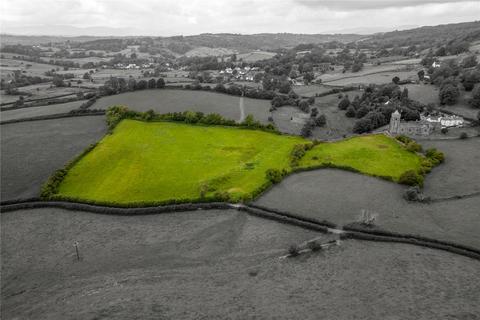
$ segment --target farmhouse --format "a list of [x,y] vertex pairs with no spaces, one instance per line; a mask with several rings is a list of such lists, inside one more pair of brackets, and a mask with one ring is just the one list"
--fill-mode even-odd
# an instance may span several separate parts
[[399,135],[397,134],[408,135],[428,135],[434,131],[438,124],[429,122],[425,120],[415,121],[405,122],[407,121],[401,121],[401,114],[396,110],[391,116],[389,128],[389,133],[393,135]]

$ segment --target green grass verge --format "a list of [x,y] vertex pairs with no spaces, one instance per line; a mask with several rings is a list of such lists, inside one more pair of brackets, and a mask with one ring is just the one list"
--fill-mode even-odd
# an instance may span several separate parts
[[60,198],[91,200],[101,203],[141,203],[168,202],[174,199],[178,202],[187,202],[201,199],[210,200],[214,198],[232,201],[248,200],[269,184],[266,175],[267,169],[290,170],[290,160],[289,155],[295,144],[308,142],[300,137],[284,136],[256,130],[247,130],[231,127],[190,125],[170,122],[145,122],[126,119],[119,123],[111,134],[102,139],[93,151],[87,154],[70,169],[59,186],[56,196]]
[[320,143],[307,152],[303,158],[299,161],[298,169],[311,169],[325,167],[335,167],[358,172],[373,176],[380,177],[398,182],[399,178],[405,171],[412,170],[419,172],[422,167],[422,161],[423,157],[415,153],[407,151],[404,146],[395,140],[382,134],[371,135],[355,137],[337,142],[325,143]]

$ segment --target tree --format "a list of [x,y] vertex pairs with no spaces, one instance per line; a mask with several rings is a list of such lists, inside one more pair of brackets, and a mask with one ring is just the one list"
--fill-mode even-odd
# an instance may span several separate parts
[[315,124],[310,118],[309,120],[307,120],[301,130],[301,136],[306,138],[310,136],[311,136],[313,128],[314,128]]
[[338,107],[341,110],[346,110],[350,105],[350,101],[347,95],[345,95],[345,97],[339,102]]
[[370,119],[367,119],[363,118],[361,119],[356,121],[353,128],[353,132],[355,133],[359,133],[359,134],[367,132],[371,130],[371,123]]
[[443,105],[447,104],[448,105],[452,105],[456,103],[460,94],[458,87],[451,83],[448,83],[444,85],[443,84],[439,92],[440,103]]
[[352,66],[351,68],[352,72],[356,72],[360,71],[363,67],[363,63],[359,61],[356,61]]
[[151,78],[148,82],[148,87],[149,89],[153,89],[156,88],[156,80],[152,78],[152,80]]
[[423,177],[413,170],[408,170],[401,175],[399,179],[399,183],[411,186],[423,186]]
[[345,115],[350,118],[351,118],[355,117],[356,113],[356,112],[355,108],[351,105],[347,108]]
[[305,84],[308,84],[315,79],[314,73],[312,72],[309,72],[305,73],[303,77]]
[[470,91],[474,88],[475,84],[480,83],[480,71],[478,70],[474,70],[464,73],[461,79],[461,82],[464,87],[466,91]]
[[279,91],[281,93],[288,94],[291,90],[291,85],[289,81],[284,81],[280,84]]
[[66,86],[64,82],[62,77],[57,75],[56,74],[53,78],[52,83],[57,87],[64,87]]
[[159,78],[156,83],[156,87],[159,89],[161,89],[165,87],[165,82],[163,78]]
[[326,116],[323,114],[319,115],[316,119],[315,117],[315,125],[318,127],[323,127],[326,123]]
[[148,86],[148,85],[147,81],[143,80],[139,80],[141,81],[138,81],[136,86],[135,89],[138,90],[142,90],[147,88]]
[[420,70],[417,74],[420,81],[421,81],[423,80],[425,75],[425,71],[424,70]]
[[461,64],[463,68],[471,68],[476,66],[477,64],[477,57],[474,55],[470,55],[463,59]]
[[480,84],[476,84],[472,92],[472,98],[469,102],[472,107],[480,109]]
[[307,100],[304,100],[300,101],[300,102],[298,106],[300,110],[306,113],[310,112],[309,111],[309,104]]
[[85,72],[84,76],[83,74],[83,79],[87,80],[90,79],[90,75],[89,72]]
[[398,83],[400,80],[401,79],[397,76],[396,76],[392,78],[392,82],[396,84],[398,84]]
[[356,112],[356,113],[355,117],[359,119],[364,117],[369,111],[368,107],[367,107],[363,105],[363,106],[360,107]]

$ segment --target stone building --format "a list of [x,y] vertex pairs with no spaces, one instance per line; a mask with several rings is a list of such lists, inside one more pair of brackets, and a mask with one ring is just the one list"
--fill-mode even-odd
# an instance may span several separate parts
[[436,126],[435,124],[424,120],[407,122],[405,121],[401,121],[401,114],[396,110],[391,116],[389,128],[389,133],[393,135],[423,135],[423,136],[431,134],[434,130]]

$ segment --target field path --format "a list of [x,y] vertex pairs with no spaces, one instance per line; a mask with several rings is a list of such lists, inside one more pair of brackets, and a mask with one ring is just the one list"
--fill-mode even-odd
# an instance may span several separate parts
[[240,117],[239,122],[243,122],[245,118],[244,100],[244,98],[245,97],[241,96],[239,102],[240,113]]

